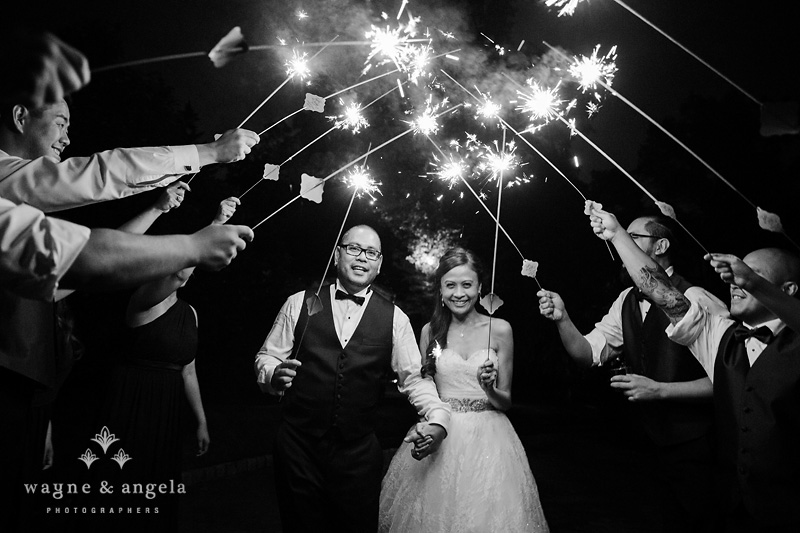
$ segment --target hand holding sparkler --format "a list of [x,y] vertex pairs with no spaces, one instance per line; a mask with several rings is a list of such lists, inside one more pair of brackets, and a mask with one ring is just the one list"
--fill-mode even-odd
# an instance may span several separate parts
[[180,206],[184,198],[186,191],[192,191],[187,184],[182,182],[176,182],[163,190],[153,207],[155,209],[162,213],[168,212],[172,209]]
[[546,318],[555,322],[559,322],[567,317],[567,313],[564,302],[558,293],[543,289],[537,292],[537,296],[539,299],[539,308],[540,314]]
[[627,234],[614,215],[602,209],[602,204],[587,199],[586,204],[585,213],[589,216],[591,225],[594,232],[598,237],[604,240],[613,242],[615,238],[622,233]]
[[243,160],[247,154],[251,153],[251,147],[260,142],[260,138],[255,132],[245,129],[236,129],[226,131],[216,140],[210,143],[197,145],[197,148],[201,167],[213,163],[228,163]]
[[232,196],[220,202],[217,213],[211,224],[223,225],[232,217],[235,212],[237,207],[242,202],[236,197]]
[[492,361],[488,359],[478,367],[477,374],[477,378],[480,385],[483,390],[488,393],[493,389],[497,378],[497,371]]

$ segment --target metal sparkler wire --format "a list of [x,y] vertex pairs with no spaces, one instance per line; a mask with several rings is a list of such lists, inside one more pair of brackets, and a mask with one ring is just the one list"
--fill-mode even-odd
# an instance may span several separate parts
[[[577,186],[557,167],[515,129],[511,126],[501,117],[498,114],[497,117],[501,123],[501,124],[510,129],[513,133],[533,150],[538,155],[546,162],[575,189],[585,202],[587,199]],[[465,87],[452,77],[450,74],[443,70],[440,71],[444,74],[476,101],[481,102],[479,98],[473,94]],[[614,256],[609,243],[604,241],[612,260],[614,260]]]
[[[319,184],[315,185],[311,190],[319,186],[323,183],[328,180],[354,165],[371,154],[392,143],[404,136],[415,131],[413,127],[404,131],[374,148],[369,150],[365,153],[330,174],[321,180]],[[300,193],[271,214],[251,228],[254,230],[272,217],[295,201],[302,197]],[[464,104],[458,104],[436,115],[436,118],[456,110]]]
[[748,98],[760,106],[764,105],[760,101],[715,68],[661,29],[633,9],[625,3],[620,0],[613,1],[622,7],[638,18],[666,38],[685,52],[705,66]]

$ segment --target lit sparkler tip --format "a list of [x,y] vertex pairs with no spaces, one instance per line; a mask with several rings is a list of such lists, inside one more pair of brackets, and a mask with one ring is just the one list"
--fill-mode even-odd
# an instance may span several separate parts
[[343,129],[350,129],[354,134],[359,132],[361,128],[365,128],[369,126],[368,121],[363,117],[361,105],[357,103],[351,103],[345,107],[344,114],[334,117],[336,127]]
[[439,125],[436,120],[436,117],[433,113],[432,109],[427,108],[420,116],[411,122],[411,125],[415,134],[419,133],[426,135],[436,134],[439,129]]
[[557,16],[572,15],[578,5],[583,0],[545,0],[544,4],[548,7],[553,7],[560,8]]
[[442,349],[437,340],[434,347],[432,348],[431,355],[435,360],[438,360],[442,353]]
[[293,51],[293,56],[291,60],[287,60],[285,64],[287,68],[287,75],[291,77],[296,76],[303,80],[310,75],[310,70],[307,63],[307,53],[298,54],[296,51]]
[[595,89],[597,83],[602,82],[610,86],[617,69],[615,62],[617,56],[616,51],[616,46],[613,46],[607,54],[601,57],[598,56],[600,46],[598,43],[589,57],[581,56],[569,69],[570,74],[578,80],[580,88],[583,92]]
[[537,120],[542,119],[548,122],[560,114],[559,108],[564,101],[558,98],[558,90],[560,82],[555,87],[548,89],[541,86],[536,82],[529,80],[530,91],[523,92],[517,91],[521,101],[517,108],[522,111],[530,114],[531,120]]
[[349,173],[346,180],[348,185],[349,186],[355,189],[355,194],[360,197],[364,194],[368,194],[374,201],[374,197],[373,193],[380,193],[379,187],[380,183],[374,181],[363,166],[359,166]]
[[308,16],[308,15],[306,11],[302,9],[298,9],[296,13],[297,18],[300,20],[306,19]]
[[487,99],[478,109],[478,115],[485,118],[493,118],[497,117],[502,109],[502,107],[498,104]]

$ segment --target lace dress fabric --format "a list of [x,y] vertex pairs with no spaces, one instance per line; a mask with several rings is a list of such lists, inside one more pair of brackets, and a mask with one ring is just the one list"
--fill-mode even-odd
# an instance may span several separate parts
[[380,504],[380,532],[425,533],[505,533],[549,531],[539,499],[538,490],[530,468],[524,448],[505,414],[494,409],[476,380],[477,369],[487,356],[497,364],[496,354],[491,350],[478,350],[466,358],[449,349],[444,349],[437,363],[436,383],[441,398],[451,404],[452,414],[448,435],[437,452],[418,462],[410,455],[412,444],[402,443],[392,461],[382,484]]

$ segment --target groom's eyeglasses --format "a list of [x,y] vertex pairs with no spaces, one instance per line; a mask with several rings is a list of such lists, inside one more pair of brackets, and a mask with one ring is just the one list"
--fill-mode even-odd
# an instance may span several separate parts
[[346,253],[351,256],[358,257],[363,252],[368,260],[372,261],[376,261],[380,258],[382,254],[380,251],[370,248],[365,249],[356,244],[345,244],[341,243],[343,244],[338,244],[338,247],[344,248]]
[[630,237],[635,240],[635,239],[640,238],[659,238],[653,235],[642,234],[634,233],[629,233]]

